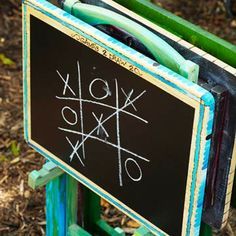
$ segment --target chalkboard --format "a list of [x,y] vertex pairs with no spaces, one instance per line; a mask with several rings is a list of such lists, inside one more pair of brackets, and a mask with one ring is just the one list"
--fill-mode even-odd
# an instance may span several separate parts
[[[235,153],[236,113],[236,70],[228,65],[197,48],[176,36],[164,30],[160,27],[146,20],[118,4],[113,1],[107,0],[82,0],[82,2],[89,4],[95,4],[111,10],[134,20],[144,26],[163,39],[185,58],[191,60],[200,66],[199,82],[200,86],[210,91],[214,95],[216,104],[215,111],[215,119],[211,147],[209,168],[208,169],[207,185],[205,193],[206,194],[203,212],[202,220],[206,223],[214,228],[221,229],[227,224],[227,220],[229,215],[232,186],[232,182],[234,177],[235,161],[236,151]],[[150,57],[150,53],[136,40],[132,40],[134,41],[133,45],[135,49]],[[108,33],[115,35],[114,32],[110,32],[108,27],[102,30]],[[127,36],[122,35],[123,42],[127,41]],[[211,174],[217,172],[214,179]],[[212,87],[216,89],[208,89]]]
[[[204,168],[198,168],[199,163],[207,162],[209,149],[206,138],[211,132],[212,109],[208,107],[212,100],[208,97],[208,105],[204,104],[204,97],[209,94],[197,87],[203,97],[197,101],[194,95],[182,88],[181,96],[177,85],[168,91],[168,83],[163,80],[158,88],[158,83],[143,78],[145,74],[141,67],[131,64],[120,54],[115,55],[113,51],[104,47],[101,51],[101,46],[95,41],[88,40],[84,35],[63,33],[64,26],[59,30],[45,22],[47,18],[39,19],[38,13],[29,15],[28,51],[29,51],[27,82],[27,103],[26,120],[28,140],[31,145],[48,158],[57,163],[76,178],[128,214],[147,226],[155,233],[165,232],[170,235],[181,235],[185,228],[186,220],[191,219],[193,213],[192,208],[196,203],[192,203],[192,198],[203,194],[196,185],[196,180]],[[204,172],[200,178],[201,186],[204,186]],[[189,88],[196,86],[186,82]],[[179,77],[170,71],[170,76]],[[157,76],[155,80],[161,80],[161,76]],[[201,158],[198,154],[204,149]],[[200,144],[199,140],[201,134],[203,138]],[[198,200],[201,204],[202,195]],[[153,63],[156,68],[159,63]],[[201,105],[205,109],[198,109]],[[167,87],[163,86],[165,82]]]

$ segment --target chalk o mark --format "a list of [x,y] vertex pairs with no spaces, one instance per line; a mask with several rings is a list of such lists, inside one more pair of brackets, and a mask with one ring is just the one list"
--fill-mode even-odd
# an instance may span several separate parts
[[[76,112],[71,108],[67,106],[65,106],[61,111],[62,116],[65,122],[70,125],[74,125],[77,124],[78,120],[78,117]],[[68,120],[68,118],[66,118],[65,113],[66,110],[70,112],[74,115],[74,120],[73,122]]]
[[[111,92],[109,87],[108,82],[100,78],[96,78],[90,83],[89,87],[89,90],[90,94],[93,98],[98,100],[102,100],[108,97],[109,96],[111,96]],[[93,86],[95,82],[102,82],[104,85],[103,90],[105,91],[105,95],[100,97],[94,95],[93,91],[92,93]]]
[[[138,161],[133,160],[135,159],[129,158],[127,160],[126,158],[125,164],[125,168],[126,172],[130,179],[131,179],[136,182],[140,181],[142,178],[142,171],[140,167],[137,162]],[[133,162],[137,167],[139,171],[139,177],[137,178],[132,177],[128,170],[128,163],[131,163],[129,162]]]

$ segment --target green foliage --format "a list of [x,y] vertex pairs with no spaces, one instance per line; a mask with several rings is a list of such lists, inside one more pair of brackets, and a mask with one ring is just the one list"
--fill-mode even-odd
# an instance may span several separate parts
[[3,162],[8,161],[7,157],[4,155],[0,155],[0,163]]
[[15,157],[18,156],[19,156],[20,152],[20,147],[19,143],[18,145],[16,141],[12,141],[11,144],[10,148],[12,153]]
[[14,61],[13,61],[9,58],[4,55],[5,54],[0,54],[0,62],[5,65],[10,66],[15,64]]

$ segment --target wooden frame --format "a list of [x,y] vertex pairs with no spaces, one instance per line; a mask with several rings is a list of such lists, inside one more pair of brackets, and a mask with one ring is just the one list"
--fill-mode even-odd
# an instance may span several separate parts
[[[202,50],[198,47],[188,42],[182,38],[178,36],[177,36],[163,28],[152,22],[146,19],[142,16],[137,14],[138,13],[133,12],[127,8],[116,2],[112,0],[100,0],[103,2],[111,6],[124,12],[127,12],[132,18],[136,19],[141,22],[145,25],[153,29],[158,32],[159,32],[181,45],[187,48],[201,56],[209,60],[215,64],[219,66],[230,73],[236,76],[236,68],[232,67],[221,60]],[[227,43],[228,45],[228,42],[224,42]],[[207,32],[206,32],[206,33],[210,34]]]
[[61,160],[35,142],[31,139],[30,94],[30,37],[29,16],[33,15],[43,21],[48,23],[64,33],[83,43],[85,39],[96,43],[99,49],[98,53],[105,49],[118,57],[125,62],[122,66],[129,70],[131,65],[139,70],[139,76],[170,94],[171,94],[195,109],[194,125],[186,189],[185,198],[182,229],[182,235],[198,235],[200,227],[202,207],[210,143],[210,139],[206,139],[211,133],[212,129],[214,106],[214,100],[211,94],[203,89],[161,65],[157,66],[153,66],[154,61],[127,47],[108,36],[58,8],[43,0],[30,0],[23,3],[23,20],[24,32],[23,36],[24,46],[24,53],[23,51],[24,61],[23,65],[24,71],[24,116],[25,138],[32,147],[47,158],[55,163],[72,176],[102,197],[114,205],[126,214],[138,221],[156,235],[167,235],[161,230],[105,191],[93,183],[88,179],[72,169],[69,165],[61,162]]
[[160,7],[148,0],[128,0],[130,1],[122,0],[103,0],[109,2],[116,2],[122,5],[141,16],[142,16],[150,21],[168,31],[172,32],[175,36],[179,37],[196,46],[203,49],[207,52],[225,62],[233,67],[236,67],[236,63],[235,59],[236,55],[236,46],[210,33],[196,25],[195,25],[180,17]]
[[[140,22],[149,27],[162,34],[195,53],[210,61],[228,72],[236,77],[236,68],[233,67],[219,59],[204,51],[198,47],[188,42],[181,37],[177,36],[158,25],[150,21],[127,8],[122,5],[122,0],[100,0],[103,2],[123,12],[128,14],[131,18],[135,19]],[[229,172],[228,184],[227,186],[225,204],[224,211],[221,228],[223,228],[226,226],[229,215],[230,209],[230,200],[232,196],[233,185],[235,173],[236,159],[236,141],[235,141],[232,155],[232,159]],[[213,48],[217,45],[212,45],[214,44],[219,44],[223,48],[222,51],[226,54],[226,49],[231,50],[234,54],[236,47],[221,39],[205,31],[206,38],[209,38],[207,44],[212,44],[211,46]],[[191,23],[186,22],[180,18],[176,17],[177,16],[173,16],[169,18],[174,20],[180,24],[184,24],[187,25]],[[167,16],[169,14],[171,15],[171,13],[166,13],[168,12],[157,7],[158,10]],[[227,60],[232,63],[229,55],[224,55],[226,57],[228,56]],[[204,30],[199,30],[199,34],[204,34]],[[133,0],[141,2],[139,4],[145,4],[138,0]],[[135,4],[133,2],[133,7]],[[148,5],[146,3],[146,8]],[[158,21],[157,19],[154,21]],[[186,26],[184,27],[190,27]]]

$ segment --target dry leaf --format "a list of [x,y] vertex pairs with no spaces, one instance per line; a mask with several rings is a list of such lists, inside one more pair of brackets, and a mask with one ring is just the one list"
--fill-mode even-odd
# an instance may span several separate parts
[[231,21],[231,22],[230,26],[234,28],[236,28],[236,20],[235,20]]
[[140,224],[135,221],[131,220],[130,220],[127,222],[127,226],[132,228],[136,228],[140,227]]
[[107,208],[109,207],[109,203],[103,199],[101,199],[101,206]]
[[14,164],[20,161],[20,158],[18,157],[16,158],[15,158],[9,163]]

